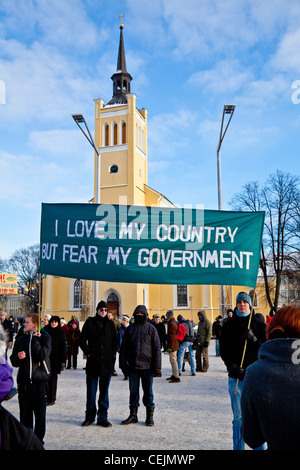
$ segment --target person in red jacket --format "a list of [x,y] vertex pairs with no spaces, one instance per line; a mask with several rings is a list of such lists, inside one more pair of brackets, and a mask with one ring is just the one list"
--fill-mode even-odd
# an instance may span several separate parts
[[175,383],[180,382],[179,372],[178,365],[177,352],[179,349],[179,342],[176,338],[179,326],[174,317],[173,311],[169,310],[166,314],[167,320],[167,351],[169,354],[170,363],[172,368],[172,374],[167,380],[171,383]]

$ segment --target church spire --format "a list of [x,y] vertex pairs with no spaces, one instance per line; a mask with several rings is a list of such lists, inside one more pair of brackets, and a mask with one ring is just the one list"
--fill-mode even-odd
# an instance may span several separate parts
[[120,34],[119,47],[117,65],[117,69],[111,78],[113,82],[113,96],[107,105],[116,104],[127,104],[127,100],[126,96],[130,91],[130,83],[132,79],[131,75],[127,72],[126,65],[125,52],[123,34],[123,30],[122,17],[125,15],[121,15]]

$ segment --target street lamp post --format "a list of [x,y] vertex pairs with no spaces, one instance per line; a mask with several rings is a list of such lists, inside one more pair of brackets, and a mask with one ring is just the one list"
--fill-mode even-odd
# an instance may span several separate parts
[[[222,196],[221,175],[221,171],[220,152],[221,146],[227,130],[233,115],[236,106],[232,104],[225,104],[223,109],[221,125],[219,140],[217,150],[217,164],[218,186],[218,209],[223,211],[222,202]],[[220,314],[225,318],[226,296],[225,287],[223,284],[220,288],[220,295],[221,299],[220,306]],[[228,115],[228,119],[226,127],[224,129],[224,120]]]
[[[95,203],[100,205],[100,153],[94,141],[86,122],[82,114],[72,114],[72,117],[77,125],[91,145],[95,151],[97,156],[96,167],[96,186]],[[98,301],[98,281],[94,281],[94,308],[95,312]],[[81,126],[84,125],[85,129]]]

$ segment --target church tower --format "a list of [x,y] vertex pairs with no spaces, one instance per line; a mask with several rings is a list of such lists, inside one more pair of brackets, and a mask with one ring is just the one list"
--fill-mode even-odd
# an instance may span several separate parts
[[[113,84],[113,95],[106,105],[101,98],[95,100],[95,142],[100,154],[100,202],[108,204],[146,205],[146,190],[144,185],[147,185],[147,110],[136,108],[136,95],[131,92],[131,75],[127,73],[123,32],[123,24],[121,23],[118,55],[116,72],[111,77]],[[95,155],[95,166],[94,197],[96,198],[97,173],[97,155]]]

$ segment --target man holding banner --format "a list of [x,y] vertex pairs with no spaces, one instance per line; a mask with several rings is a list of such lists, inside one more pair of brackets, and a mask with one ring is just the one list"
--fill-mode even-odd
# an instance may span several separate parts
[[[257,360],[258,351],[261,344],[266,341],[266,326],[263,317],[259,314],[253,314],[251,320],[250,327],[248,327],[251,313],[252,303],[251,297],[246,292],[241,292],[237,295],[236,302],[236,306],[232,318],[230,318],[223,324],[220,341],[220,354],[228,370],[228,386],[233,414],[233,450],[244,450],[244,441],[241,435],[241,398],[246,368],[251,364]],[[247,346],[242,367],[241,366],[244,348],[247,339]],[[258,448],[263,449],[264,447]]]

